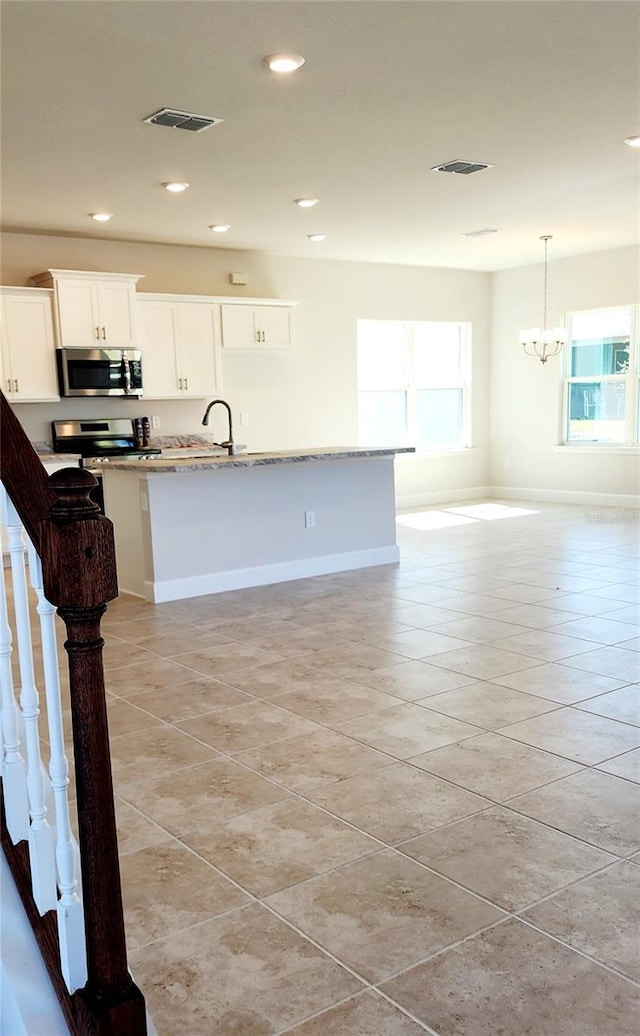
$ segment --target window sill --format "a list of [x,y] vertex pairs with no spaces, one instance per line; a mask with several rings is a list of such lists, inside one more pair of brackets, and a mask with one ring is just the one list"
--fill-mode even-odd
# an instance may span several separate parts
[[636,455],[640,455],[640,445],[603,444],[587,443],[584,444],[577,443],[573,444],[558,444],[553,447],[554,452],[572,454],[580,453],[591,454],[611,454],[628,455],[632,456]]

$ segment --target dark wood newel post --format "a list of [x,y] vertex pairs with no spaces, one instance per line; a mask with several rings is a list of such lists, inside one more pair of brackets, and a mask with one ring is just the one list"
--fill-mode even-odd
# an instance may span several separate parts
[[74,748],[88,971],[87,985],[73,996],[80,1032],[98,1036],[143,1036],[146,1032],[144,999],[128,973],[108,733],[100,624],[107,603],[118,595],[112,525],[88,496],[96,482],[92,474],[82,469],[65,469],[49,476],[49,487],[56,498],[40,528],[45,596],[56,607],[66,626]]

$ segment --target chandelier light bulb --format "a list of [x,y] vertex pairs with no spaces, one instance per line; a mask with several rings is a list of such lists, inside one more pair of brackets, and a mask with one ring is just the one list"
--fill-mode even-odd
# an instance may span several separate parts
[[113,213],[101,212],[94,213],[89,214],[92,219],[97,222],[106,222],[110,221],[113,217]]
[[187,190],[191,185],[187,182],[175,182],[171,181],[169,182],[165,182],[161,185],[169,192],[174,193],[181,193]]
[[305,63],[305,59],[300,55],[280,53],[266,56],[262,61],[269,70],[282,74],[288,74],[295,71]]
[[209,229],[214,232],[219,233],[223,233],[228,231],[231,227],[231,224],[220,224],[210,225]]
[[299,198],[294,200],[297,205],[302,208],[310,208],[314,206],[319,203],[319,198]]

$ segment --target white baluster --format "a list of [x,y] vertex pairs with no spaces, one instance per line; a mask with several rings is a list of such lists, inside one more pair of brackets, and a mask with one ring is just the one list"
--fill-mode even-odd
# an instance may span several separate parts
[[41,914],[57,906],[54,837],[46,816],[44,772],[41,759],[38,728],[39,702],[34,673],[22,527],[11,500],[6,497],[8,545],[11,562],[21,687],[20,700],[24,725],[27,766],[27,788],[31,821],[28,838],[33,897]]
[[[4,569],[2,564],[0,575],[0,679],[3,758],[2,763],[3,791],[7,828],[14,844],[29,837],[29,813],[26,780],[26,763],[20,752],[20,719],[14,691],[11,661],[12,649],[12,639],[8,619]],[[6,526],[6,496],[4,488],[0,484],[0,510],[1,524]]]
[[86,952],[83,909],[75,873],[75,840],[71,830],[67,790],[69,783],[69,770],[65,750],[57,646],[55,630],[55,608],[44,597],[41,562],[31,542],[27,541],[31,585],[37,594],[44,665],[44,682],[47,710],[50,752],[49,772],[54,799],[56,835],[56,854],[59,887],[61,895],[57,903],[57,914],[62,973],[70,993],[85,985],[87,977]]

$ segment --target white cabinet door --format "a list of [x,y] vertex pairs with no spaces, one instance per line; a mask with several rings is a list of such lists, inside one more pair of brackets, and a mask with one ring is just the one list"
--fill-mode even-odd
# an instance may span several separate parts
[[288,305],[279,305],[258,306],[249,304],[238,303],[221,305],[222,345],[228,349],[286,349],[293,347],[293,307]]
[[0,294],[0,330],[2,362],[2,385],[9,398],[16,402],[59,401],[55,361],[51,294],[34,289],[24,289]]
[[289,306],[262,306],[257,310],[257,322],[263,346],[270,348],[291,348],[293,344],[293,308]]
[[170,303],[152,300],[148,301],[139,299],[137,306],[139,343],[142,355],[144,398],[174,398],[182,395],[177,368],[177,333],[175,307]]
[[66,347],[75,347],[88,348],[92,346],[99,347],[102,334],[97,294],[94,285],[86,280],[70,280],[58,282],[57,289],[57,300],[60,335],[60,345]]
[[101,330],[101,340],[105,342],[108,347],[127,348],[132,348],[136,345],[135,324],[135,290],[131,284],[117,282],[104,282],[95,288],[98,298],[99,326]]
[[183,380],[184,394],[192,398],[201,398],[213,396],[220,391],[219,367],[216,343],[215,330],[216,306],[204,303],[189,303],[181,302],[176,305],[179,331],[179,365]]
[[222,304],[221,309],[222,342],[223,348],[256,348],[260,345],[256,321],[257,311],[254,306],[240,304],[228,305]]

